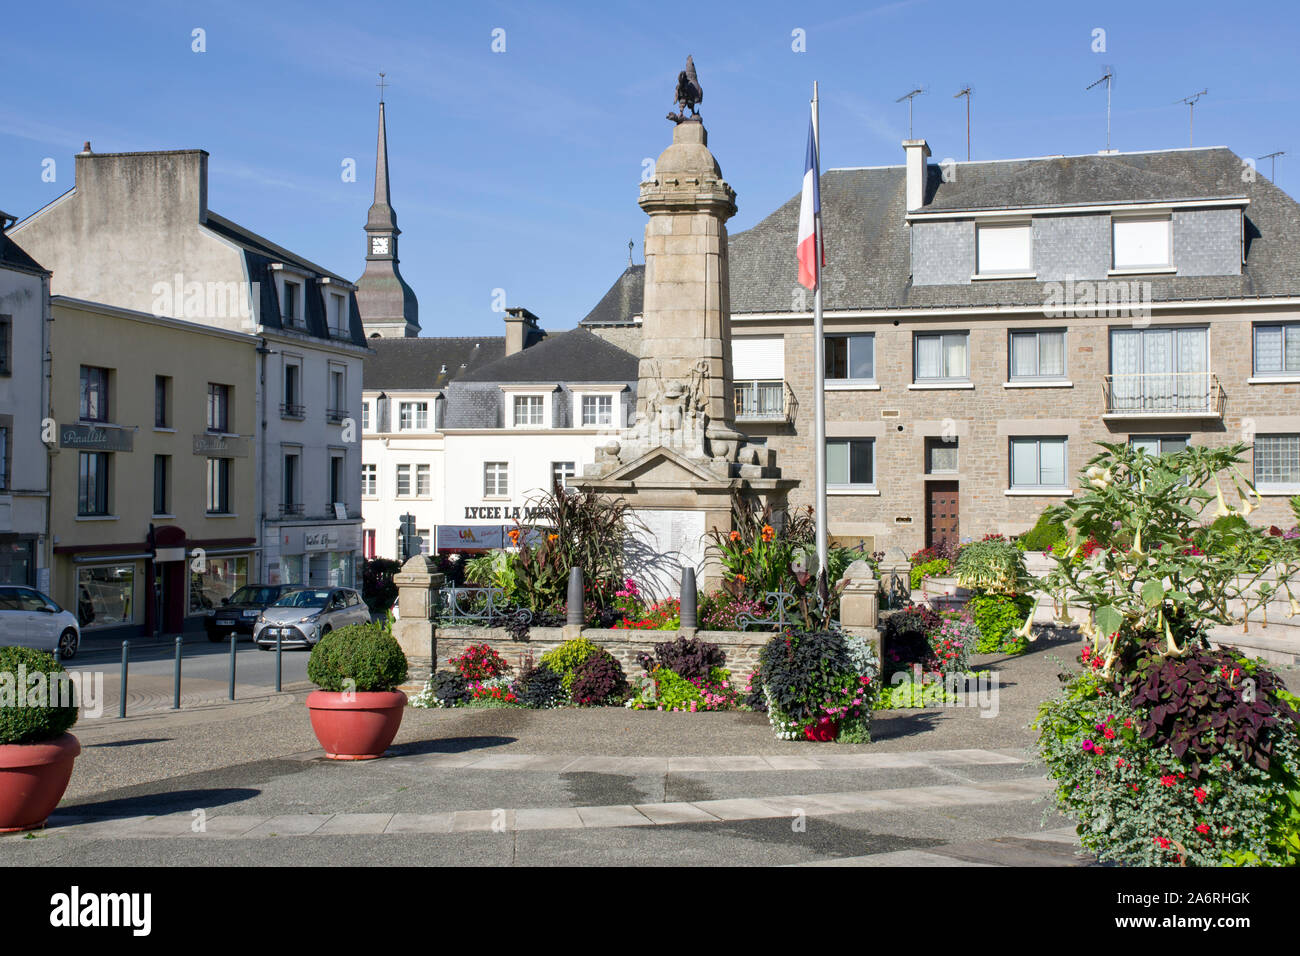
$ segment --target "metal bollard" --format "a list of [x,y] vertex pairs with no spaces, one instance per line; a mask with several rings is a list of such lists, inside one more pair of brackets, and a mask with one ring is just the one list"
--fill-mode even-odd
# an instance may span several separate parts
[[282,692],[282,635],[281,631],[277,629],[276,638],[276,676],[275,689],[277,693]]
[[229,675],[229,685],[228,696],[229,700],[235,700],[236,670],[236,661],[237,633],[232,633],[230,640]]
[[582,627],[585,623],[584,590],[583,573],[580,567],[573,567],[570,572],[567,593],[566,625]]
[[679,625],[681,629],[697,629],[697,592],[694,568],[689,567],[682,568],[680,599],[680,612]]
[[173,702],[172,709],[180,709],[181,705],[181,685],[182,651],[183,641],[182,637],[178,636],[175,642],[174,676]]
[[128,682],[128,663],[129,641],[123,640],[122,646],[120,689],[119,718],[125,718],[126,714],[127,686]]

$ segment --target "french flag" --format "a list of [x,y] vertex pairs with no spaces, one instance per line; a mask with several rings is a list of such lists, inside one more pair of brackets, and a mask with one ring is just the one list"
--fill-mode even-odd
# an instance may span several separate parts
[[[819,162],[812,118],[810,117],[805,168],[802,191],[797,243],[797,257],[799,264],[798,283],[811,290],[816,288],[818,275],[817,262],[820,222]],[[824,266],[824,243],[822,243],[821,255]]]

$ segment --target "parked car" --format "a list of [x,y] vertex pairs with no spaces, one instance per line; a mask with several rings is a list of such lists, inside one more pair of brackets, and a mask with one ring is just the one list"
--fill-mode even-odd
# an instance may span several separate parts
[[226,640],[233,634],[253,635],[256,623],[263,610],[291,592],[303,589],[302,584],[282,584],[278,585],[250,585],[239,588],[228,598],[222,600],[220,607],[209,611],[205,617],[205,627],[209,640],[215,642]]
[[312,646],[333,629],[356,623],[370,622],[370,613],[359,592],[350,588],[304,588],[285,595],[262,612],[255,626],[254,640],[262,650],[274,647],[278,636],[282,646]]
[[63,609],[47,596],[31,587],[3,585],[0,589],[0,644],[10,646],[22,646],[55,653],[64,660],[74,658],[79,646],[80,630],[76,615]]

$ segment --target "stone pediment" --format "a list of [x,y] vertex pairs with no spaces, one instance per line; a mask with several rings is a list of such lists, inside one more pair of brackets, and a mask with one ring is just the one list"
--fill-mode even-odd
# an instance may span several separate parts
[[715,483],[729,479],[712,470],[707,462],[694,461],[670,449],[660,446],[627,463],[621,465],[600,477],[600,482],[625,481],[658,485],[665,484],[670,485],[703,482]]

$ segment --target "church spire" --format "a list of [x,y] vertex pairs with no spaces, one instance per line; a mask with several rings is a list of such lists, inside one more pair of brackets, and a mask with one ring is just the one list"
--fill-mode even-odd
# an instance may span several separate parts
[[382,98],[379,105],[379,115],[374,196],[374,202],[370,209],[366,228],[368,232],[380,231],[398,234],[396,216],[391,204],[386,134],[385,105]]
[[373,203],[370,207],[365,227],[366,239],[366,269],[357,282],[356,301],[367,336],[411,337],[419,335],[418,303],[414,292],[401,276],[398,265],[397,238],[400,234],[391,200],[386,129],[385,104],[383,98],[384,76],[381,72],[379,114]]

